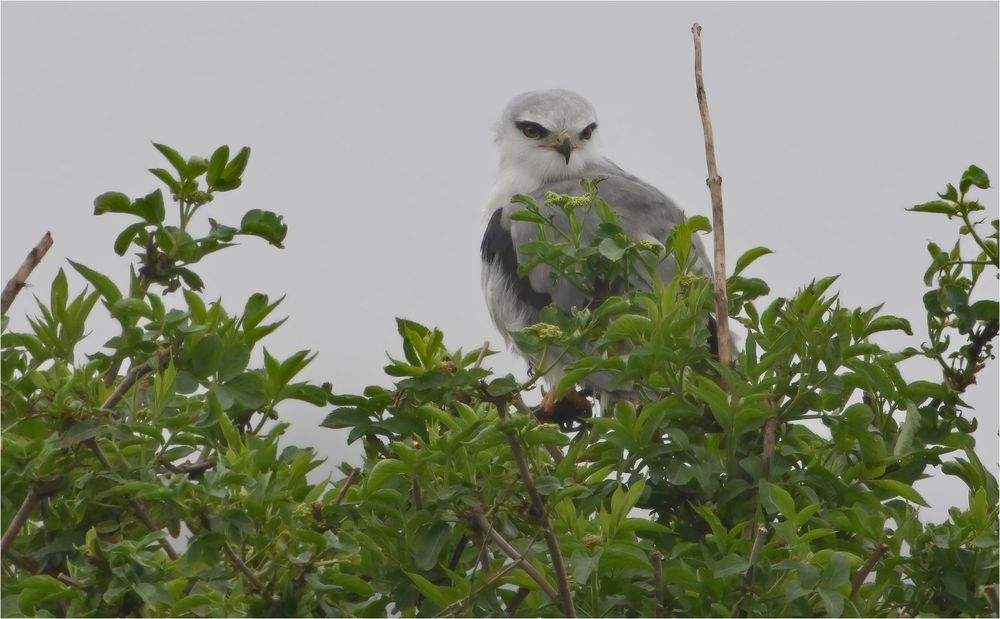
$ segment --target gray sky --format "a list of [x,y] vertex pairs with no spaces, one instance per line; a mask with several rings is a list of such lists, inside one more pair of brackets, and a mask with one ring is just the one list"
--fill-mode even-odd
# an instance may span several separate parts
[[[246,4],[238,3],[2,3],[2,267],[6,279],[47,229],[56,244],[31,278],[45,298],[51,278],[68,257],[126,281],[127,266],[110,248],[125,216],[92,216],[92,198],[109,189],[141,196],[159,185],[144,169],[166,165],[148,142],[163,141],[187,155],[208,155],[220,143],[254,148],[243,188],[219,197],[203,212],[231,225],[250,207],[283,213],[290,228],[284,251],[251,240],[209,259],[202,271],[209,292],[236,311],[253,291],[288,296],[282,310],[292,317],[266,347],[281,356],[306,347],[320,352],[307,376],[349,393],[385,379],[385,351],[399,352],[393,317],[401,316],[442,328],[452,349],[498,341],[478,287],[481,210],[490,194],[497,164],[490,128],[511,96],[535,88],[564,87],[585,95],[598,109],[605,152],[620,165],[662,189],[691,214],[709,214],[703,144],[694,91],[691,23],[703,24],[704,68],[725,200],[729,260],[759,244],[776,251],[753,266],[751,274],[768,280],[775,295],[789,295],[814,277],[840,273],[841,299],[849,306],[885,304],[885,311],[911,319],[918,336],[926,336],[921,300],[928,239],[947,243],[956,232],[939,217],[907,213],[904,208],[929,199],[974,162],[998,182],[998,3],[637,3]],[[292,405],[289,442],[313,445],[333,463],[358,457],[340,433],[315,427],[328,411]],[[980,410],[979,453],[989,463],[997,464],[997,367],[994,361],[966,398]],[[951,504],[965,504],[965,486],[948,478],[917,485],[935,507],[924,514],[939,520]],[[511,353],[491,358],[495,369],[524,376],[524,367]],[[34,305],[26,293],[11,308],[17,327]],[[934,377],[933,365],[907,362],[903,375]],[[93,347],[113,335],[113,325],[94,322]],[[885,337],[883,346],[918,345],[920,338]],[[997,190],[979,195],[996,218]]]

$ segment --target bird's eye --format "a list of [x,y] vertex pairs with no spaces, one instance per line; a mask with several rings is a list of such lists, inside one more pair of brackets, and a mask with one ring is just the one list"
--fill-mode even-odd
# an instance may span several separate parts
[[526,121],[520,121],[516,123],[516,127],[520,130],[525,137],[532,139],[536,139],[544,137],[548,134],[548,131],[543,127],[537,123]]
[[586,127],[580,134],[580,138],[583,140],[589,140],[592,138],[593,132],[597,127],[596,123],[592,123]]

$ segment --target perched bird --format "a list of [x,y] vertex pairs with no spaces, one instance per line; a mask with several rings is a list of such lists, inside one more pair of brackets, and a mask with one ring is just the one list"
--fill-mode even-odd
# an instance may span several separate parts
[[[487,207],[488,222],[481,245],[482,285],[490,316],[508,344],[512,344],[509,333],[540,322],[540,311],[550,303],[566,314],[573,308],[584,308],[591,300],[565,280],[552,281],[550,268],[540,264],[523,277],[518,275],[518,265],[527,260],[520,248],[525,243],[538,238],[537,224],[531,222],[512,220],[511,215],[525,206],[511,201],[513,195],[525,193],[541,205],[547,192],[578,195],[582,193],[580,180],[600,178],[598,193],[618,215],[622,227],[632,239],[664,242],[673,227],[682,221],[682,211],[660,191],[625,171],[603,155],[600,145],[597,117],[593,106],[581,96],[568,90],[554,89],[528,92],[514,97],[506,107],[496,128],[496,139],[500,153],[498,176],[494,193]],[[541,406],[541,416],[551,418],[560,403],[554,400],[555,389],[564,375],[563,367],[573,360],[569,359],[555,367],[544,377],[548,390]],[[711,264],[700,239],[694,238],[698,259],[694,269],[711,274]],[[589,377],[583,389],[600,396],[606,387],[598,377]],[[676,266],[673,260],[664,260],[660,274],[665,282],[672,277]],[[573,392],[574,406],[583,406],[581,395]],[[540,361],[525,354],[533,367]]]

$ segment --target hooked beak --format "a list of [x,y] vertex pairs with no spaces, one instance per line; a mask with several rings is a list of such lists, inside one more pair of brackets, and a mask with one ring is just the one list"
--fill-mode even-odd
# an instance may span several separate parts
[[564,156],[566,164],[569,165],[570,158],[573,148],[573,146],[570,138],[566,137],[554,147],[556,151]]

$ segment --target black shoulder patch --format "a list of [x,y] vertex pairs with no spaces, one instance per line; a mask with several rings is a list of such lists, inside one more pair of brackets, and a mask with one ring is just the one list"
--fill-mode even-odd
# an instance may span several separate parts
[[512,282],[516,282],[514,288],[519,300],[531,306],[536,310],[540,310],[552,302],[551,296],[546,293],[540,293],[532,287],[527,277],[518,277],[518,269],[517,256],[510,231],[504,228],[501,222],[503,208],[498,208],[494,212],[486,228],[481,245],[481,257],[484,262],[498,264],[506,277]]

